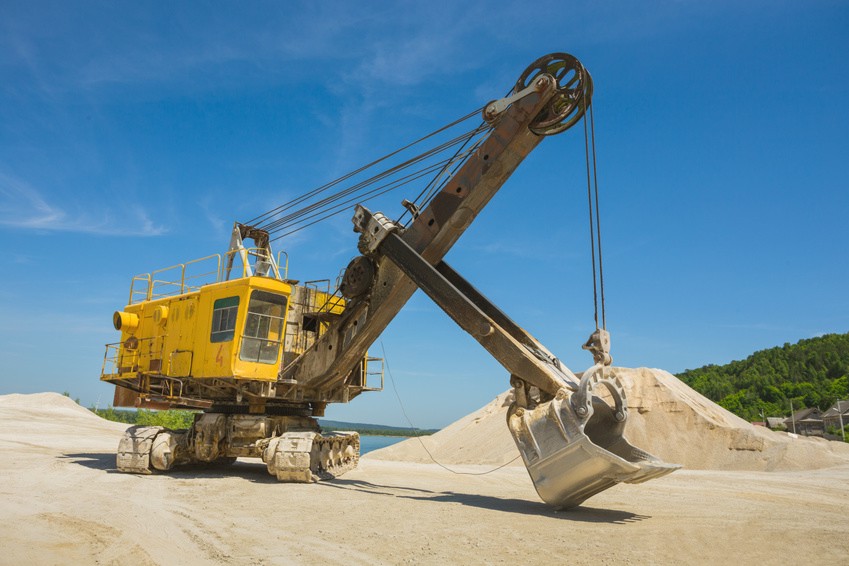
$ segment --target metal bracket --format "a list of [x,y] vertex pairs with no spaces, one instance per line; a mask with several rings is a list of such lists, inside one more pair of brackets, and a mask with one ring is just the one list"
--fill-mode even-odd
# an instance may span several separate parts
[[546,76],[540,76],[537,80],[533,81],[531,85],[507,97],[489,102],[485,107],[482,113],[484,119],[487,123],[491,123],[504,111],[513,103],[529,95],[539,91],[548,83],[552,82],[553,78]]
[[361,234],[358,246],[359,251],[364,254],[369,254],[374,252],[388,235],[399,230],[400,227],[380,212],[373,213],[363,206],[358,204],[355,209],[355,214],[352,220],[354,227],[354,231]]
[[[243,263],[245,275],[250,276],[254,275],[271,277],[277,275],[278,269],[271,252],[268,232],[254,227],[236,222],[231,233],[231,239],[222,275],[224,280],[229,280],[234,264],[235,256],[238,255]],[[245,247],[244,239],[253,239],[256,245],[256,249],[262,252],[252,251]],[[249,256],[254,255],[257,259],[252,269]]]
[[413,219],[417,219],[421,212],[418,206],[414,203],[406,199],[403,199],[401,204],[405,209],[409,211]]
[[610,335],[608,331],[604,329],[596,329],[591,335],[586,343],[581,348],[588,351],[593,355],[594,362],[599,365],[608,366],[612,365],[612,358],[610,354]]

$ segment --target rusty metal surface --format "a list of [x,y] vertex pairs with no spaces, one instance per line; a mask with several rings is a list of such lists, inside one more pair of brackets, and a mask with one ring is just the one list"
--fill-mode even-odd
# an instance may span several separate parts
[[[445,187],[415,219],[402,236],[405,242],[429,262],[436,263],[442,258],[515,169],[542,139],[528,129],[528,124],[544,107],[556,91],[553,81],[541,80],[538,93],[526,97],[509,107],[478,151],[467,160]],[[281,372],[281,379],[290,379],[298,383],[305,397],[319,401],[348,401],[346,395],[340,388],[348,374],[413,294],[417,286],[392,262],[376,253],[373,259],[376,269],[373,286],[366,295],[349,303],[341,320],[325,333],[309,351]],[[348,343],[342,348],[343,337]]]
[[[441,273],[412,249],[408,244],[395,234],[390,234],[384,241],[380,249],[389,258],[462,328],[476,340],[511,374],[520,376],[524,380],[553,395],[564,386],[577,387],[577,378],[553,359],[547,359],[527,347],[537,342],[527,333],[522,331],[518,338],[525,338],[525,343],[520,342],[517,338],[506,331],[477,304],[454,285]],[[477,293],[473,296],[485,308],[491,312],[497,309],[482,295]],[[454,281],[460,283],[468,290],[471,286],[456,273],[449,269]],[[510,319],[498,310],[500,322],[505,322]],[[513,323],[510,329],[516,331],[519,327]]]

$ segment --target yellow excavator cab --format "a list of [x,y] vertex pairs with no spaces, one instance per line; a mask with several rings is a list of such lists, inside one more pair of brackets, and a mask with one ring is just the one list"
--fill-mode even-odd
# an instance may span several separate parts
[[[157,408],[180,406],[199,408],[209,405],[197,399],[197,387],[220,388],[224,382],[237,390],[239,382],[257,384],[277,382],[281,367],[303,353],[344,309],[345,301],[314,282],[301,285],[296,281],[281,278],[275,264],[262,275],[255,275],[255,270],[224,268],[220,256],[215,255],[133,278],[128,306],[113,314],[113,327],[121,333],[120,342],[107,345],[100,379],[117,385],[114,406],[143,406]],[[187,267],[211,261],[219,267],[200,276],[187,276]],[[185,390],[187,383],[197,384],[192,394]],[[162,275],[177,271],[174,277]]]
[[160,374],[165,377],[206,379],[226,377],[238,379],[275,380],[278,374],[284,340],[288,304],[292,289],[291,284],[265,277],[254,276],[205,286],[194,292],[129,305],[113,317],[116,329],[121,331],[121,342],[113,346],[117,349],[113,369],[101,378],[112,381],[148,374]]

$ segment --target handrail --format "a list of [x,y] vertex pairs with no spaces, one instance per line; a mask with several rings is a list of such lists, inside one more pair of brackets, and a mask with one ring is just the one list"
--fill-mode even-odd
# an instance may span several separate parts
[[[131,282],[128,305],[196,291],[205,285],[224,281],[226,268],[223,259],[229,260],[231,256],[241,258],[241,278],[247,277],[249,272],[253,273],[257,262],[261,260],[266,261],[270,264],[271,274],[275,279],[284,280],[288,279],[288,254],[284,251],[278,252],[278,263],[262,248],[241,248],[243,249],[229,251],[223,255],[215,254],[156,270],[149,273],[134,276]],[[192,273],[192,267],[203,262],[207,263],[212,260],[216,265],[198,273]],[[282,278],[278,265],[281,254],[285,256],[285,266]],[[176,270],[180,273],[174,276],[162,275]],[[239,274],[237,265],[233,266]],[[139,288],[143,283],[144,289]]]
[[285,256],[285,264],[283,270],[283,274],[282,279],[287,281],[288,277],[289,263],[289,256],[287,252],[283,250],[279,250],[277,254],[277,265],[279,269],[281,263],[280,259],[281,255]]
[[149,300],[149,298],[151,287],[151,274],[143,274],[134,276],[131,282],[130,295],[128,304],[133,304],[137,301],[134,300],[136,294],[143,292],[135,291],[135,283],[141,280],[146,282],[147,286],[143,293],[145,297],[145,298],[140,300]]

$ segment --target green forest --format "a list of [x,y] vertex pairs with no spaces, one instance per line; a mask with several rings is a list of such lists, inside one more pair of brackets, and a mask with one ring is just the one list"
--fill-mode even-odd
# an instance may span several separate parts
[[194,416],[195,412],[187,410],[173,410],[155,411],[142,409],[136,410],[131,410],[117,409],[110,407],[106,409],[89,408],[99,416],[108,420],[125,423],[148,426],[162,426],[174,430],[190,428],[194,420]]
[[760,421],[763,416],[790,416],[790,402],[795,410],[817,407],[826,411],[837,399],[849,399],[849,333],[843,334],[830,334],[756,352],[745,359],[722,365],[709,365],[680,373],[677,377],[697,391],[732,412],[749,421]]

